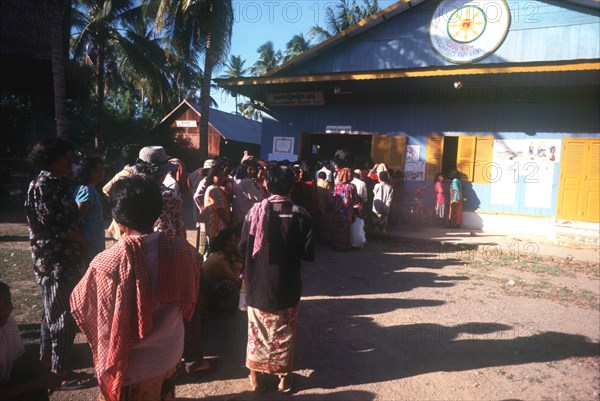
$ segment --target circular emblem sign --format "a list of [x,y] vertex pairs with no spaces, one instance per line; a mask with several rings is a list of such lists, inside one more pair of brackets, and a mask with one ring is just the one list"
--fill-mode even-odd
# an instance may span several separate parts
[[442,0],[436,9],[432,18],[429,32],[432,45],[434,49],[442,58],[454,63],[470,63],[483,59],[493,52],[500,46],[507,34],[510,24],[510,12],[505,0],[481,0],[477,1],[461,0]]

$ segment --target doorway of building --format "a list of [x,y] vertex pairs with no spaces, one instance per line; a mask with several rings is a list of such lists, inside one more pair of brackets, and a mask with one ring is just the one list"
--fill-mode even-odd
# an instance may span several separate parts
[[371,151],[372,135],[354,134],[337,134],[315,133],[309,134],[301,134],[300,152],[299,159],[304,160],[316,161],[323,160],[334,160],[335,151],[344,147],[348,148],[352,161],[359,160],[368,160]]
[[458,149],[459,137],[455,136],[445,136],[443,140],[442,168],[441,173],[447,178],[450,172],[457,169],[457,159]]

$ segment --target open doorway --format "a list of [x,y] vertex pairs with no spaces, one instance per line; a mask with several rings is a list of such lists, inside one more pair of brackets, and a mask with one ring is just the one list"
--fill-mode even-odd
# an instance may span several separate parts
[[348,148],[351,157],[351,161],[360,160],[368,160],[370,156],[372,140],[372,135],[354,134],[347,134],[305,133],[301,135],[300,154],[298,159],[305,160],[315,161],[322,160],[333,160],[336,151],[344,147]]
[[458,136],[444,136],[443,143],[442,168],[441,173],[446,177],[448,177],[449,173],[457,168],[457,157],[459,138]]

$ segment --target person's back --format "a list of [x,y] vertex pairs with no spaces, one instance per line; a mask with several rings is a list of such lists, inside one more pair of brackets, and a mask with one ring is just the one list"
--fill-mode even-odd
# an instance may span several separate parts
[[[312,230],[310,215],[303,207],[296,205],[290,201],[269,203],[268,231],[269,235],[263,251],[254,258],[246,252],[245,259],[245,276],[249,289],[246,296],[247,304],[262,310],[271,311],[283,309],[295,305],[299,301],[302,287],[300,274],[301,260],[314,260],[314,252],[311,247],[307,249],[306,244]],[[250,237],[246,248],[252,250],[255,238]]]
[[160,232],[153,232],[153,224],[159,215],[162,207],[162,199],[159,184],[152,179],[144,176],[135,176],[117,181],[111,190],[111,203],[114,219],[126,234],[114,246],[98,255],[92,262],[88,271],[71,295],[71,309],[75,319],[91,346],[102,396],[108,400],[116,400],[138,392],[140,399],[156,399],[160,396],[149,382],[156,381],[170,385],[175,374],[182,354],[184,337],[183,319],[191,319],[198,292],[197,252],[184,238],[166,236]]

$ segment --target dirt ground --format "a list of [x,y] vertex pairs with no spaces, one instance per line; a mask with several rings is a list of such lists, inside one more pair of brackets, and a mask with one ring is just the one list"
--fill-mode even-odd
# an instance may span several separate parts
[[[228,320],[207,320],[205,327],[204,350],[208,356],[220,358],[216,371],[208,375],[189,376],[180,371],[176,392],[179,400],[280,400],[288,399],[325,401],[428,400],[600,400],[600,364],[599,265],[586,263],[561,263],[541,257],[518,261],[480,252],[426,247],[399,241],[367,243],[363,250],[340,253],[319,245],[316,262],[305,264],[303,273],[304,289],[300,309],[299,328],[295,359],[294,394],[279,395],[272,380],[270,390],[260,396],[250,393],[245,364],[246,318],[243,312]],[[92,373],[92,360],[85,338],[78,334],[75,352],[76,368]],[[97,387],[84,390],[55,392],[51,401],[96,399]]]

